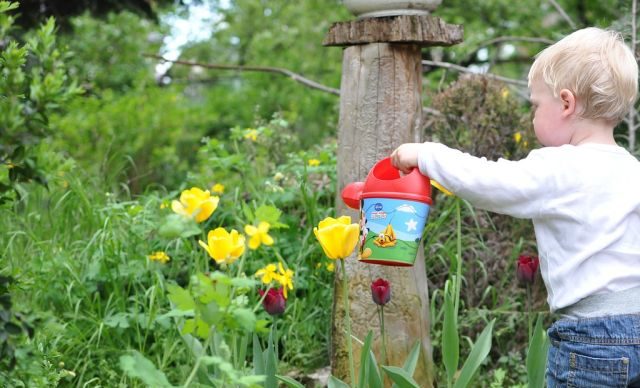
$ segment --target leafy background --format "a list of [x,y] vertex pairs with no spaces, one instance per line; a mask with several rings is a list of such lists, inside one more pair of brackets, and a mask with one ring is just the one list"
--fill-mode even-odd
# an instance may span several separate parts
[[[0,386],[145,386],[131,365],[152,365],[148,377],[161,370],[165,379],[177,385],[189,378],[194,360],[172,318],[167,285],[188,286],[194,273],[209,265],[194,237],[176,238],[159,233],[171,211],[167,206],[184,188],[225,185],[218,210],[201,230],[233,225],[237,229],[256,218],[255,211],[264,205],[278,209],[283,227],[274,232],[277,247],[253,254],[244,269],[250,275],[280,254],[296,272],[296,290],[279,325],[279,370],[313,386],[310,374],[328,365],[333,275],[310,231],[319,220],[332,213],[335,199],[335,161],[338,96],[305,87],[279,75],[174,65],[164,75],[154,73],[159,61],[149,55],[163,54],[163,39],[173,31],[168,21],[188,17],[190,8],[204,3],[184,1],[32,1],[22,1],[18,10],[2,1],[0,17],[1,80],[0,85],[0,263]],[[536,254],[532,231],[529,224],[462,207],[464,279],[459,327],[462,338],[473,338],[496,316],[492,349],[478,378],[478,386],[516,386],[526,384],[527,309],[546,312],[545,294],[539,281],[529,294],[515,282],[515,258],[522,253]],[[204,2],[219,18],[211,21],[211,35],[207,40],[187,42],[181,49],[180,60],[238,66],[248,65],[286,68],[332,88],[340,88],[341,49],[321,47],[330,23],[351,18],[339,1],[238,0]],[[505,0],[474,2],[445,0],[435,14],[446,21],[465,25],[465,42],[454,47],[425,49],[422,58],[490,72],[513,80],[524,80],[533,55],[550,42],[584,25],[613,26],[631,39],[631,1],[521,1],[517,7]],[[531,134],[526,90],[522,86],[477,78],[437,66],[424,64],[424,103],[430,109],[424,135],[487,157],[522,157],[536,144]],[[440,196],[426,232],[425,244],[433,326],[434,360],[440,366],[443,291],[456,248],[454,201]],[[635,151],[627,135],[636,118],[617,127],[618,141]],[[165,266],[148,260],[148,253],[164,249],[173,258]],[[445,370],[437,367],[437,381],[445,381]],[[255,142],[246,136],[255,131]],[[257,318],[269,318],[259,310]]]

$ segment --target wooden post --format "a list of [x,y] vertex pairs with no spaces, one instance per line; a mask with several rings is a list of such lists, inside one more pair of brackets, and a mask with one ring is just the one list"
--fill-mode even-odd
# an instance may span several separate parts
[[[330,29],[323,44],[327,46],[344,46],[338,138],[338,191],[342,190],[350,182],[363,181],[371,168],[378,160],[388,156],[394,148],[403,143],[419,141],[422,121],[422,86],[421,46],[451,45],[462,41],[462,26],[444,24],[440,19],[427,15],[371,18],[335,23]],[[401,367],[414,343],[419,340],[422,344],[422,355],[414,377],[421,387],[433,387],[433,381],[430,334],[429,300],[423,249],[419,249],[419,254],[414,267],[390,267],[360,263],[355,256],[346,260],[353,336],[363,340],[370,329],[375,333],[374,352],[381,364]],[[335,284],[331,350],[333,375],[349,383],[349,369],[344,328],[343,291],[338,272]],[[375,305],[371,299],[370,283],[379,276],[391,282],[392,300],[385,308],[385,329],[387,337],[387,361],[381,360],[379,322]],[[337,202],[337,215],[350,215],[356,223],[359,216],[358,212],[346,207],[338,195]],[[354,357],[358,373],[361,346],[354,341]]]

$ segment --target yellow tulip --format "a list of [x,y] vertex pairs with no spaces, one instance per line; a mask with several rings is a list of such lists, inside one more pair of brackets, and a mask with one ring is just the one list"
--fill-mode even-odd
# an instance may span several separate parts
[[184,190],[181,194],[180,201],[173,200],[171,205],[174,212],[188,217],[193,217],[199,223],[207,220],[216,209],[219,202],[219,197],[215,196],[212,196],[208,190],[204,191],[195,187],[188,190]]
[[273,238],[268,234],[271,225],[267,222],[261,221],[257,228],[252,225],[245,225],[245,233],[251,237],[249,244],[249,248],[253,250],[257,249],[261,244],[272,245],[274,242]]
[[351,223],[351,217],[347,216],[342,216],[336,219],[330,216],[319,222],[318,227],[314,227],[314,233],[328,258],[333,259],[344,259],[349,256],[357,244],[359,236],[359,225],[356,223]]
[[205,249],[211,258],[212,258],[219,264],[230,264],[237,260],[243,253],[245,249],[245,237],[237,232],[233,228],[229,234],[224,228],[220,227],[208,232],[207,243],[199,240],[199,245]]

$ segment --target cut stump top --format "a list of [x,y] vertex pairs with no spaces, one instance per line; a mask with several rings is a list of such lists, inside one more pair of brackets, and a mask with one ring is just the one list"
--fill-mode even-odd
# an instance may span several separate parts
[[406,43],[417,44],[421,46],[450,46],[462,42],[463,38],[463,26],[445,23],[442,19],[429,15],[401,15],[393,16],[361,19],[334,23],[330,28],[323,42],[323,46],[347,46],[374,43]]

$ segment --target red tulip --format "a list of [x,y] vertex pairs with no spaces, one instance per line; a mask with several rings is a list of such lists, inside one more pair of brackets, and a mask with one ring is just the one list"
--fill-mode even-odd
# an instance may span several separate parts
[[522,255],[518,257],[516,273],[518,281],[522,284],[526,285],[534,282],[536,273],[539,267],[539,258],[536,256],[530,256]]
[[[263,306],[266,312],[271,315],[281,315],[285,310],[286,304],[286,300],[284,296],[282,288],[275,289],[271,287],[266,294],[263,300]],[[263,290],[257,290],[262,298],[265,293]]]
[[390,283],[382,278],[378,278],[378,279],[372,282],[371,285],[372,298],[375,303],[381,306],[383,306],[389,302],[391,298],[391,292]]

